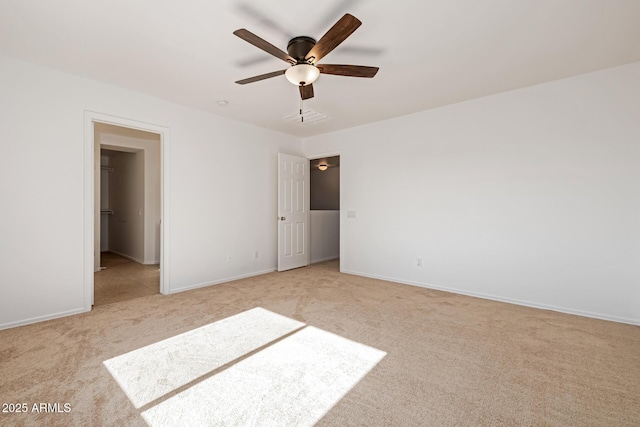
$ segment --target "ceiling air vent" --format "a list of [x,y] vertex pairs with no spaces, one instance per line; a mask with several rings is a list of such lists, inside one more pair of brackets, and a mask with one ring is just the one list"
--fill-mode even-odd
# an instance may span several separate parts
[[305,125],[308,124],[312,124],[327,120],[330,118],[324,114],[308,109],[310,110],[305,110],[300,114],[296,113],[285,117],[284,119],[289,122],[301,124]]

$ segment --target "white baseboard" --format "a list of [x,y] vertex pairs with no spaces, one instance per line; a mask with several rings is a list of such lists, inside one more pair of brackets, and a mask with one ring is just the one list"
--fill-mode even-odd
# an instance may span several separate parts
[[257,276],[269,273],[275,272],[277,270],[274,268],[253,272],[237,276],[229,277],[209,282],[205,282],[197,284],[185,286],[178,288],[169,290],[168,294],[172,294],[186,291],[199,288],[210,286],[242,279],[250,277]]
[[0,330],[12,328],[26,325],[45,321],[68,316],[82,313],[86,311],[84,308],[80,308],[46,315],[5,323],[0,325]]
[[334,255],[336,256],[332,256],[324,258],[312,260],[311,259],[310,264],[313,264],[331,260],[339,259],[339,255]]
[[126,254],[110,249],[107,251],[110,252],[125,258],[140,264],[144,264],[143,260],[141,260]]
[[640,326],[640,319],[634,319],[574,309],[544,304],[521,300],[502,297],[494,295],[467,291],[424,283],[410,281],[388,277],[341,269],[342,273],[366,277],[429,289],[437,290],[480,298],[534,308],[559,312],[567,314],[575,315],[603,320]]

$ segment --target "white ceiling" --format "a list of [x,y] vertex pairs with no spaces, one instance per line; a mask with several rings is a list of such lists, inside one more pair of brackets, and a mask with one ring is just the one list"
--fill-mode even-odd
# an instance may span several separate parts
[[[640,60],[640,0],[321,0],[243,0],[108,0],[0,0],[0,53],[130,89],[248,123],[301,137],[324,133]],[[330,120],[304,125],[283,119],[299,110],[299,91],[282,76],[242,86],[233,81],[284,68],[288,65],[231,34],[236,29],[245,28],[284,50],[291,36],[306,35],[318,39],[347,11],[363,21],[363,25],[340,46],[320,62],[379,66],[380,70],[374,80],[322,75],[314,85],[316,97],[304,103],[305,107],[329,116]],[[217,100],[228,100],[228,107],[219,107]]]

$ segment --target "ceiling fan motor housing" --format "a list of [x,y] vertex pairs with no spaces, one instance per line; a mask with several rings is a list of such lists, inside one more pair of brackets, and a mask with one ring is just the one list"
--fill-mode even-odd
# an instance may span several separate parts
[[287,50],[290,56],[294,58],[299,63],[306,63],[305,58],[306,56],[315,45],[316,44],[316,40],[310,37],[304,36],[300,36],[294,38],[290,40],[287,46]]

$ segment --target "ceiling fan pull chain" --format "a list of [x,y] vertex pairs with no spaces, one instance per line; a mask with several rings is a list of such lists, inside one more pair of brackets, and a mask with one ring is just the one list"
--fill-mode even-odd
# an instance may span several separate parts
[[300,108],[299,113],[301,117],[301,123],[305,122],[304,121],[304,117],[302,113],[303,113],[303,100],[301,97],[300,102]]

